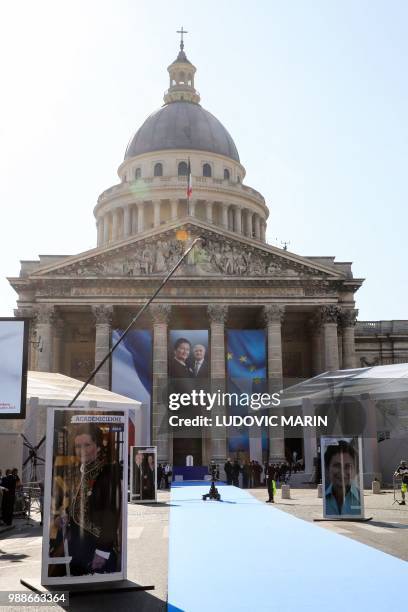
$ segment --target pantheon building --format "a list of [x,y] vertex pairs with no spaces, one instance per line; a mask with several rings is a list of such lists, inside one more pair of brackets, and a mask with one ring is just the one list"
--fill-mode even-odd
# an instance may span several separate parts
[[[267,376],[273,388],[278,389],[329,370],[408,361],[408,329],[406,321],[358,322],[355,296],[364,279],[353,277],[351,262],[336,261],[334,257],[302,256],[268,244],[265,237],[270,210],[261,193],[245,183],[246,171],[231,135],[216,117],[202,107],[195,83],[196,69],[186,56],[183,41],[176,59],[168,68],[169,86],[164,95],[164,104],[148,117],[129,142],[118,170],[119,182],[101,193],[93,210],[96,222],[96,248],[73,256],[47,255],[32,261],[22,261],[20,276],[8,279],[18,295],[16,314],[31,320],[30,370],[59,372],[83,381],[110,348],[113,329],[124,329],[186,247],[177,237],[180,228],[192,239],[201,235],[207,241],[193,251],[137,325],[152,332],[152,387],[150,444],[158,445],[158,460],[177,464],[183,451],[161,425],[167,409],[158,391],[167,381],[170,330],[208,330],[210,377],[222,388],[226,378],[226,330],[265,329]],[[196,462],[205,464],[211,459],[223,462],[229,453],[226,430],[220,430],[201,441]],[[283,459],[298,444],[298,455],[302,455],[302,441],[293,442],[281,435],[269,435],[269,456]],[[111,369],[108,363],[97,375],[94,384],[106,388],[111,388]],[[187,176],[190,162],[193,193],[187,202]],[[186,454],[195,450],[185,447]]]

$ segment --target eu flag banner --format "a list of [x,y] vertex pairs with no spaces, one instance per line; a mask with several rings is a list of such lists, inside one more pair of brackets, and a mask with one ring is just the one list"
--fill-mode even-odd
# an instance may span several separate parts
[[[228,391],[231,393],[244,394],[262,393],[266,391],[266,337],[265,330],[227,330],[227,352],[226,356],[227,368]],[[245,426],[234,431],[230,431],[229,448],[229,453],[250,452],[249,430]],[[248,414],[248,407],[237,404],[231,408],[230,414],[242,416]]]
[[227,374],[229,380],[234,380],[234,384],[239,388],[241,388],[243,393],[254,392],[263,392],[266,379],[266,337],[265,330],[260,329],[258,330],[227,330]]

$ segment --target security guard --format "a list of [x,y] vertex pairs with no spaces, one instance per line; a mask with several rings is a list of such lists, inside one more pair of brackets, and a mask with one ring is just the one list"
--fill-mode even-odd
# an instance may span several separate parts
[[402,500],[399,505],[406,505],[405,499],[405,495],[408,489],[408,466],[406,460],[401,460],[400,464],[394,474],[394,477],[402,477],[401,486],[401,494]]
[[276,469],[274,465],[270,463],[267,469],[266,474],[266,483],[268,490],[269,500],[268,498],[267,503],[274,503],[274,496],[276,493]]

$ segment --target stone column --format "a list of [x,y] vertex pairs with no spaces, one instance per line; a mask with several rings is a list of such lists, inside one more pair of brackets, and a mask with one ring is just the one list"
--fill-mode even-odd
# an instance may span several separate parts
[[171,220],[176,220],[178,216],[178,200],[171,200]]
[[206,204],[206,221],[209,223],[213,223],[213,202],[211,201],[207,201]]
[[149,308],[153,321],[153,367],[152,410],[152,445],[157,446],[158,450],[158,462],[167,462],[171,461],[170,445],[171,440],[169,432],[166,396],[168,381],[168,323],[171,312],[171,306],[168,304],[152,304]]
[[340,321],[343,333],[342,337],[343,369],[356,368],[355,341],[355,327],[359,310],[353,309],[341,309]]
[[154,227],[156,227],[160,226],[160,213],[161,201],[159,200],[160,201],[155,201],[153,202],[154,210]]
[[124,207],[123,212],[124,216],[123,223],[123,234],[124,238],[126,238],[131,235],[131,207],[128,205]]
[[266,222],[263,218],[261,221],[261,226],[260,228],[261,232],[261,236],[260,236],[262,241],[265,242],[266,238]]
[[103,241],[104,231],[104,221],[102,217],[98,219],[97,224],[97,245],[98,247],[102,245]]
[[63,344],[64,331],[65,323],[63,319],[59,317],[55,319],[54,326],[54,332],[53,355],[53,364],[52,371],[58,373],[62,373],[61,370],[62,342]]
[[241,208],[237,206],[233,208],[234,212],[234,223],[235,231],[240,234],[242,233],[242,219]]
[[37,342],[39,342],[38,349],[37,370],[44,372],[51,372],[53,363],[53,327],[55,319],[55,310],[53,305],[45,304],[39,304],[36,310],[36,330]]
[[138,202],[137,206],[138,214],[138,233],[143,232],[145,228],[144,225],[144,202]]
[[337,333],[337,325],[339,313],[339,307],[336,305],[328,305],[321,308],[323,339],[323,365],[324,371],[333,371],[339,369],[339,359]]
[[226,204],[222,204],[222,226],[227,229],[228,229],[228,205]]
[[131,235],[135,235],[138,231],[138,218],[137,207],[134,205],[132,205],[131,210]]
[[[228,313],[228,305],[214,304],[208,306],[207,310],[210,322],[211,354],[211,384],[212,392],[221,391],[221,393],[225,392],[226,385],[225,354],[225,324]],[[213,426],[211,429],[211,459],[217,462],[222,470],[227,457],[227,433],[225,427],[217,427]],[[217,406],[212,409],[211,414],[214,424],[217,416],[223,417],[225,414],[225,406]]]
[[[267,332],[267,350],[268,372],[268,390],[270,394],[282,391],[283,383],[282,350],[282,324],[285,306],[277,304],[270,304],[263,307],[263,311]],[[269,460],[276,462],[285,460],[285,451],[284,428],[279,426],[269,428]],[[270,410],[270,414],[277,414],[279,419],[281,412],[279,407]]]
[[260,218],[258,214],[255,214],[255,238],[259,240],[260,240],[261,236],[260,223]]
[[109,214],[105,214],[103,218],[104,220],[104,231],[103,240],[104,244],[107,244],[109,241],[109,227],[110,219]]
[[119,235],[118,216],[118,209],[114,209],[112,212],[112,240],[117,240]]
[[250,210],[246,210],[245,224],[246,228],[245,227],[245,232],[247,236],[252,238],[252,220],[253,214]]
[[[92,310],[95,318],[95,367],[99,364],[108,352],[110,348],[111,336],[111,326],[113,314],[113,306],[102,304],[92,306]],[[99,371],[94,378],[92,384],[105,389],[110,389],[110,362],[108,360]]]
[[310,318],[308,322],[311,347],[311,356],[312,374],[315,376],[323,371],[322,339],[322,326],[321,313],[319,311]]
[[38,350],[37,341],[36,318],[36,311],[30,306],[20,307],[20,306],[16,309],[14,309],[14,317],[19,318],[25,318],[29,319],[29,334],[28,357],[28,370],[37,370],[37,356]]
[[[339,369],[344,369],[343,366],[343,330],[340,324],[337,325],[337,339],[338,351]],[[339,322],[340,323],[340,319]]]

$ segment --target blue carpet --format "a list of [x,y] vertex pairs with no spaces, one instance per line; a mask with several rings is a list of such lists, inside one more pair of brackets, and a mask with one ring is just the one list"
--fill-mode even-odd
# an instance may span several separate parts
[[[211,481],[207,481],[203,482],[203,480],[185,480],[183,481],[175,481],[171,483],[171,487],[179,487],[192,486],[196,486],[207,487],[209,491],[209,489],[211,484]],[[220,483],[218,480],[217,487],[219,483],[220,484],[226,484],[222,482]]]
[[393,588],[402,594],[408,573],[407,563],[387,554],[292,516],[269,504],[261,503],[245,491],[231,486],[219,486],[224,502],[202,502],[201,495],[210,489],[208,485],[172,487],[171,502],[176,504],[170,510],[169,549],[169,579],[168,608],[169,612],[217,612],[256,611],[297,612],[310,611],[334,612],[357,611],[384,612],[390,608]]

